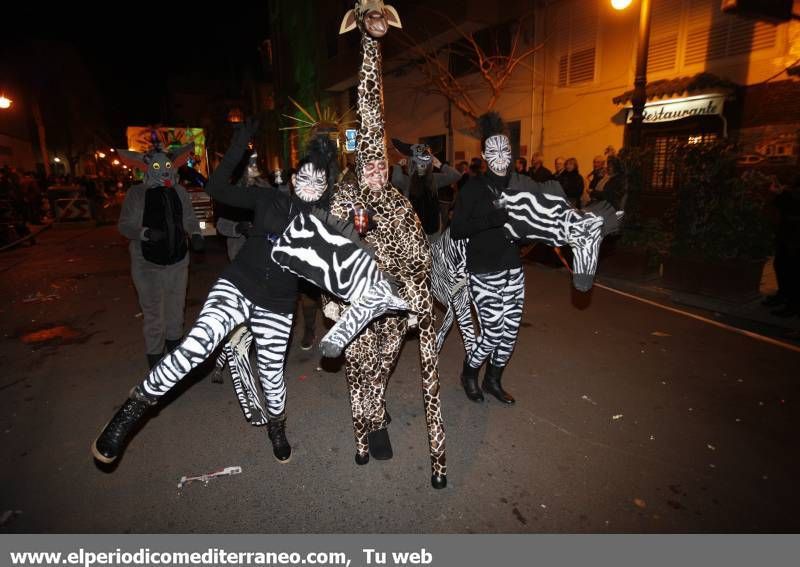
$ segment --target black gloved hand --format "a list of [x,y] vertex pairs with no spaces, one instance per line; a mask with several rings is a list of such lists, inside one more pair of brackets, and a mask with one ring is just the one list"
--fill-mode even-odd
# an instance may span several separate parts
[[249,117],[236,128],[232,142],[232,146],[239,146],[243,148],[248,144],[257,131],[259,126],[259,121],[254,117]]
[[194,252],[205,252],[205,246],[204,239],[201,234],[191,234],[191,247]]
[[246,221],[236,223],[235,228],[236,233],[242,236],[249,237],[251,231],[253,227],[252,223]]
[[149,228],[145,230],[144,235],[147,240],[151,242],[158,242],[165,239],[166,235],[165,232],[158,229]]

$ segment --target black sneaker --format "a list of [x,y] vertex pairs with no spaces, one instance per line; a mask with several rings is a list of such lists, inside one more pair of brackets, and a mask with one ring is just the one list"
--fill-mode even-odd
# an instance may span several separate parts
[[289,462],[291,455],[291,447],[285,435],[285,425],[286,419],[284,415],[276,418],[268,417],[267,427],[268,435],[273,447],[273,453],[275,457],[279,462],[284,463]]
[[103,463],[110,464],[120,456],[126,447],[132,432],[136,426],[141,420],[149,408],[155,404],[155,400],[149,401],[142,397],[137,398],[133,397],[127,399],[104,428],[92,445],[92,451],[94,458]]

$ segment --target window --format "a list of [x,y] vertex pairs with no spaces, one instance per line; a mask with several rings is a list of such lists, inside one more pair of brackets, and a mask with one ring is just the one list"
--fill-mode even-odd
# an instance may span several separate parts
[[557,48],[558,52],[557,81],[558,86],[563,87],[592,82],[595,76],[596,49],[598,29],[598,2],[583,2],[573,1],[560,7],[557,17],[556,29],[557,33]]
[[684,64],[689,65],[739,55],[745,55],[755,51],[775,48],[778,29],[776,25],[721,12],[719,0],[684,0],[686,12],[686,33],[684,59]]
[[708,143],[714,141],[718,136],[714,133],[702,133],[693,135],[681,134],[673,134],[657,135],[647,140],[646,145],[653,155],[652,161],[645,169],[644,173],[645,185],[644,190],[657,193],[667,193],[675,191],[675,167],[674,160],[676,147],[685,143],[694,144]]
[[654,0],[652,5],[651,20],[652,21],[648,55],[648,72],[670,71],[675,69],[677,62],[677,58],[682,10],[682,0]]

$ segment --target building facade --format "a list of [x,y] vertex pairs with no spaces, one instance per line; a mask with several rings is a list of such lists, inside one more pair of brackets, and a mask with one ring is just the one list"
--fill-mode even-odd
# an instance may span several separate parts
[[[521,25],[521,51],[537,45],[542,47],[517,66],[494,105],[509,125],[516,154],[529,159],[534,152],[542,153],[549,168],[557,156],[576,157],[584,174],[590,170],[593,157],[624,144],[634,75],[639,18],[637,1],[624,11],[615,11],[608,0],[511,0],[499,7],[471,0],[437,2],[432,10],[430,2],[396,2],[404,30],[391,30],[384,41],[385,95],[387,136],[413,142],[426,140],[448,161],[468,160],[480,154],[479,141],[470,135],[473,121],[431,88],[429,79],[419,70],[417,54],[409,46],[409,40],[428,50],[440,49],[441,57],[454,57],[445,47],[458,44],[460,37],[453,25],[478,37],[482,30],[494,30],[493,41]],[[648,66],[648,100],[642,142],[652,150],[654,160],[645,184],[653,195],[672,191],[669,153],[677,143],[729,137],[743,144],[742,163],[762,166],[797,165],[800,117],[800,83],[786,72],[800,57],[800,22],[773,24],[721,12],[721,0],[652,0],[652,20]],[[340,111],[352,106],[359,62],[357,34],[337,37],[339,21],[353,1],[332,2],[318,17],[317,28],[327,30],[318,85]],[[445,65],[462,85],[478,110],[486,111],[491,93],[478,73],[463,73],[454,60]],[[795,12],[800,12],[800,2],[795,1]]]

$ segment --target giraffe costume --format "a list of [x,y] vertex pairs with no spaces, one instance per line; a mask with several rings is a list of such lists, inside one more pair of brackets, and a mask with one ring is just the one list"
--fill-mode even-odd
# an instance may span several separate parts
[[[436,351],[432,296],[430,290],[431,251],[429,243],[410,202],[389,183],[384,128],[381,54],[378,38],[385,34],[389,25],[401,27],[397,11],[380,0],[359,0],[345,16],[340,29],[341,34],[359,27],[362,58],[359,77],[357,108],[360,122],[357,140],[356,171],[358,184],[343,184],[334,197],[330,212],[342,218],[348,218],[355,204],[374,210],[376,227],[363,238],[376,252],[375,259],[382,271],[395,278],[401,296],[409,306],[409,312],[416,317],[418,324],[423,393],[432,469],[431,482],[434,488],[444,488],[446,484],[445,440],[439,395],[438,356]],[[371,434],[386,433],[385,388],[398,357],[408,326],[408,318],[389,315],[373,322],[345,349],[346,363],[345,370],[349,388],[357,452],[356,463],[365,464],[369,459]]]

